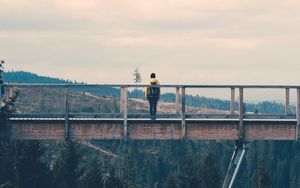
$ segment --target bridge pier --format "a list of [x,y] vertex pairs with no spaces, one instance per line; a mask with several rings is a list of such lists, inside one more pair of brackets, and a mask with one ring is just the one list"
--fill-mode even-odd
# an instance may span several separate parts
[[[232,188],[233,185],[235,181],[235,179],[239,171],[240,166],[242,162],[248,148],[248,144],[243,140],[245,140],[244,127],[244,107],[243,96],[244,98],[243,92],[243,88],[239,88],[239,140],[235,140],[235,148],[230,162],[229,165],[225,178],[222,185],[222,188]],[[235,113],[234,112],[234,88],[231,88],[231,114]]]

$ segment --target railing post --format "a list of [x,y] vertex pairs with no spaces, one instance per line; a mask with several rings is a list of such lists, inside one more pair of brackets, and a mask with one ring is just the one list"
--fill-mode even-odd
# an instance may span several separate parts
[[230,110],[231,114],[234,114],[235,110],[235,88],[231,88],[231,95]]
[[182,105],[181,103],[181,138],[184,139],[186,138],[186,128],[185,113],[185,106],[186,100],[185,91],[185,87],[182,87],[181,90],[182,95],[181,98],[182,98],[181,101]]
[[285,90],[286,97],[285,104],[285,114],[286,116],[289,115],[289,111],[290,99],[290,90],[291,89],[287,88]]
[[244,110],[243,95],[243,88],[239,88],[239,139],[242,140],[244,136],[243,123]]
[[296,133],[296,138],[297,140],[299,136],[298,132],[299,134],[298,130],[300,125],[300,88],[297,88],[297,101],[296,114],[297,112],[296,116],[297,120]]
[[69,89],[67,86],[65,89],[65,134],[64,136],[65,140],[68,140],[70,135],[69,134]]
[[128,139],[128,125],[127,121],[128,115],[127,103],[128,103],[127,91],[127,87],[122,87],[121,90],[123,90],[122,93],[123,91],[121,99],[123,104],[122,108],[124,109],[122,109],[124,121],[123,122],[124,128],[123,137],[126,142]]
[[178,87],[176,87],[176,95],[175,104],[176,114],[179,114],[180,112],[180,88]]
[[123,97],[124,93],[124,89],[122,86],[120,89],[120,113],[124,113],[124,95]]
[[6,87],[4,88],[4,92],[5,96],[4,94],[3,98],[5,101],[9,101],[10,99],[11,97],[12,99],[13,93],[13,87]]

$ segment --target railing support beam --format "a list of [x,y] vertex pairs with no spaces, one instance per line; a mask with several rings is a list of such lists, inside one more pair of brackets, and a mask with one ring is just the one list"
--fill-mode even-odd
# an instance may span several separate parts
[[239,88],[239,139],[242,140],[243,140],[244,135],[243,124],[244,109],[243,94],[243,88]]
[[127,89],[127,87],[122,87],[121,90],[121,98],[120,96],[121,103],[121,107],[122,107],[121,111],[123,114],[123,125],[124,127],[123,132],[124,130],[123,135],[123,137],[126,142],[128,139],[128,134],[129,136],[128,129],[128,120],[127,122],[128,116],[128,107],[127,109],[128,104]]
[[235,110],[235,88],[231,88],[231,97],[230,110],[231,114],[234,114]]
[[186,100],[185,89],[183,86],[181,89],[181,138],[184,139],[186,138],[186,128],[185,113],[185,106]]
[[12,99],[13,95],[13,87],[5,87],[4,90],[4,94],[3,98],[5,101],[9,101],[11,97]]
[[70,136],[69,131],[69,89],[67,86],[65,89],[65,136],[64,134],[65,140],[67,140],[71,137],[68,136]]
[[120,107],[119,105],[120,109],[120,113],[124,113],[124,110],[123,112],[124,108],[124,95],[123,97],[124,93],[124,90],[122,86],[120,89]]
[[180,88],[178,87],[176,87],[176,95],[175,104],[176,114],[179,114],[180,112]]
[[285,102],[285,114],[286,116],[289,115],[289,111],[290,101],[290,90],[291,89],[287,88],[285,90],[286,97]]

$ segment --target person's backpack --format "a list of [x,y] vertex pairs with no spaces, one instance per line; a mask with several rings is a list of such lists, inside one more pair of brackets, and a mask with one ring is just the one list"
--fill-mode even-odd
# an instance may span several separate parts
[[[149,87],[149,92],[148,97],[159,97],[159,87]],[[155,82],[150,84],[153,86],[157,85],[157,83]]]

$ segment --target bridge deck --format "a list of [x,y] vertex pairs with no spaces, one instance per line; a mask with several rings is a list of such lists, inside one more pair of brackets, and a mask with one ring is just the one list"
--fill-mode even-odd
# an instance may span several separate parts
[[[71,138],[79,139],[114,140],[124,139],[124,127],[122,119],[78,119],[71,119],[69,121],[69,134]],[[239,139],[239,121],[235,119],[199,119],[195,120],[186,120],[186,139],[191,140],[235,140]],[[65,131],[65,119],[24,119],[12,118],[10,122],[11,126],[11,139],[49,139],[60,140],[64,139]],[[146,119],[128,119],[128,139],[137,140],[176,140],[181,139],[181,119],[161,119],[153,121]],[[264,120],[246,119],[244,122],[244,139],[248,141],[255,140],[297,140],[297,124],[295,120]]]

